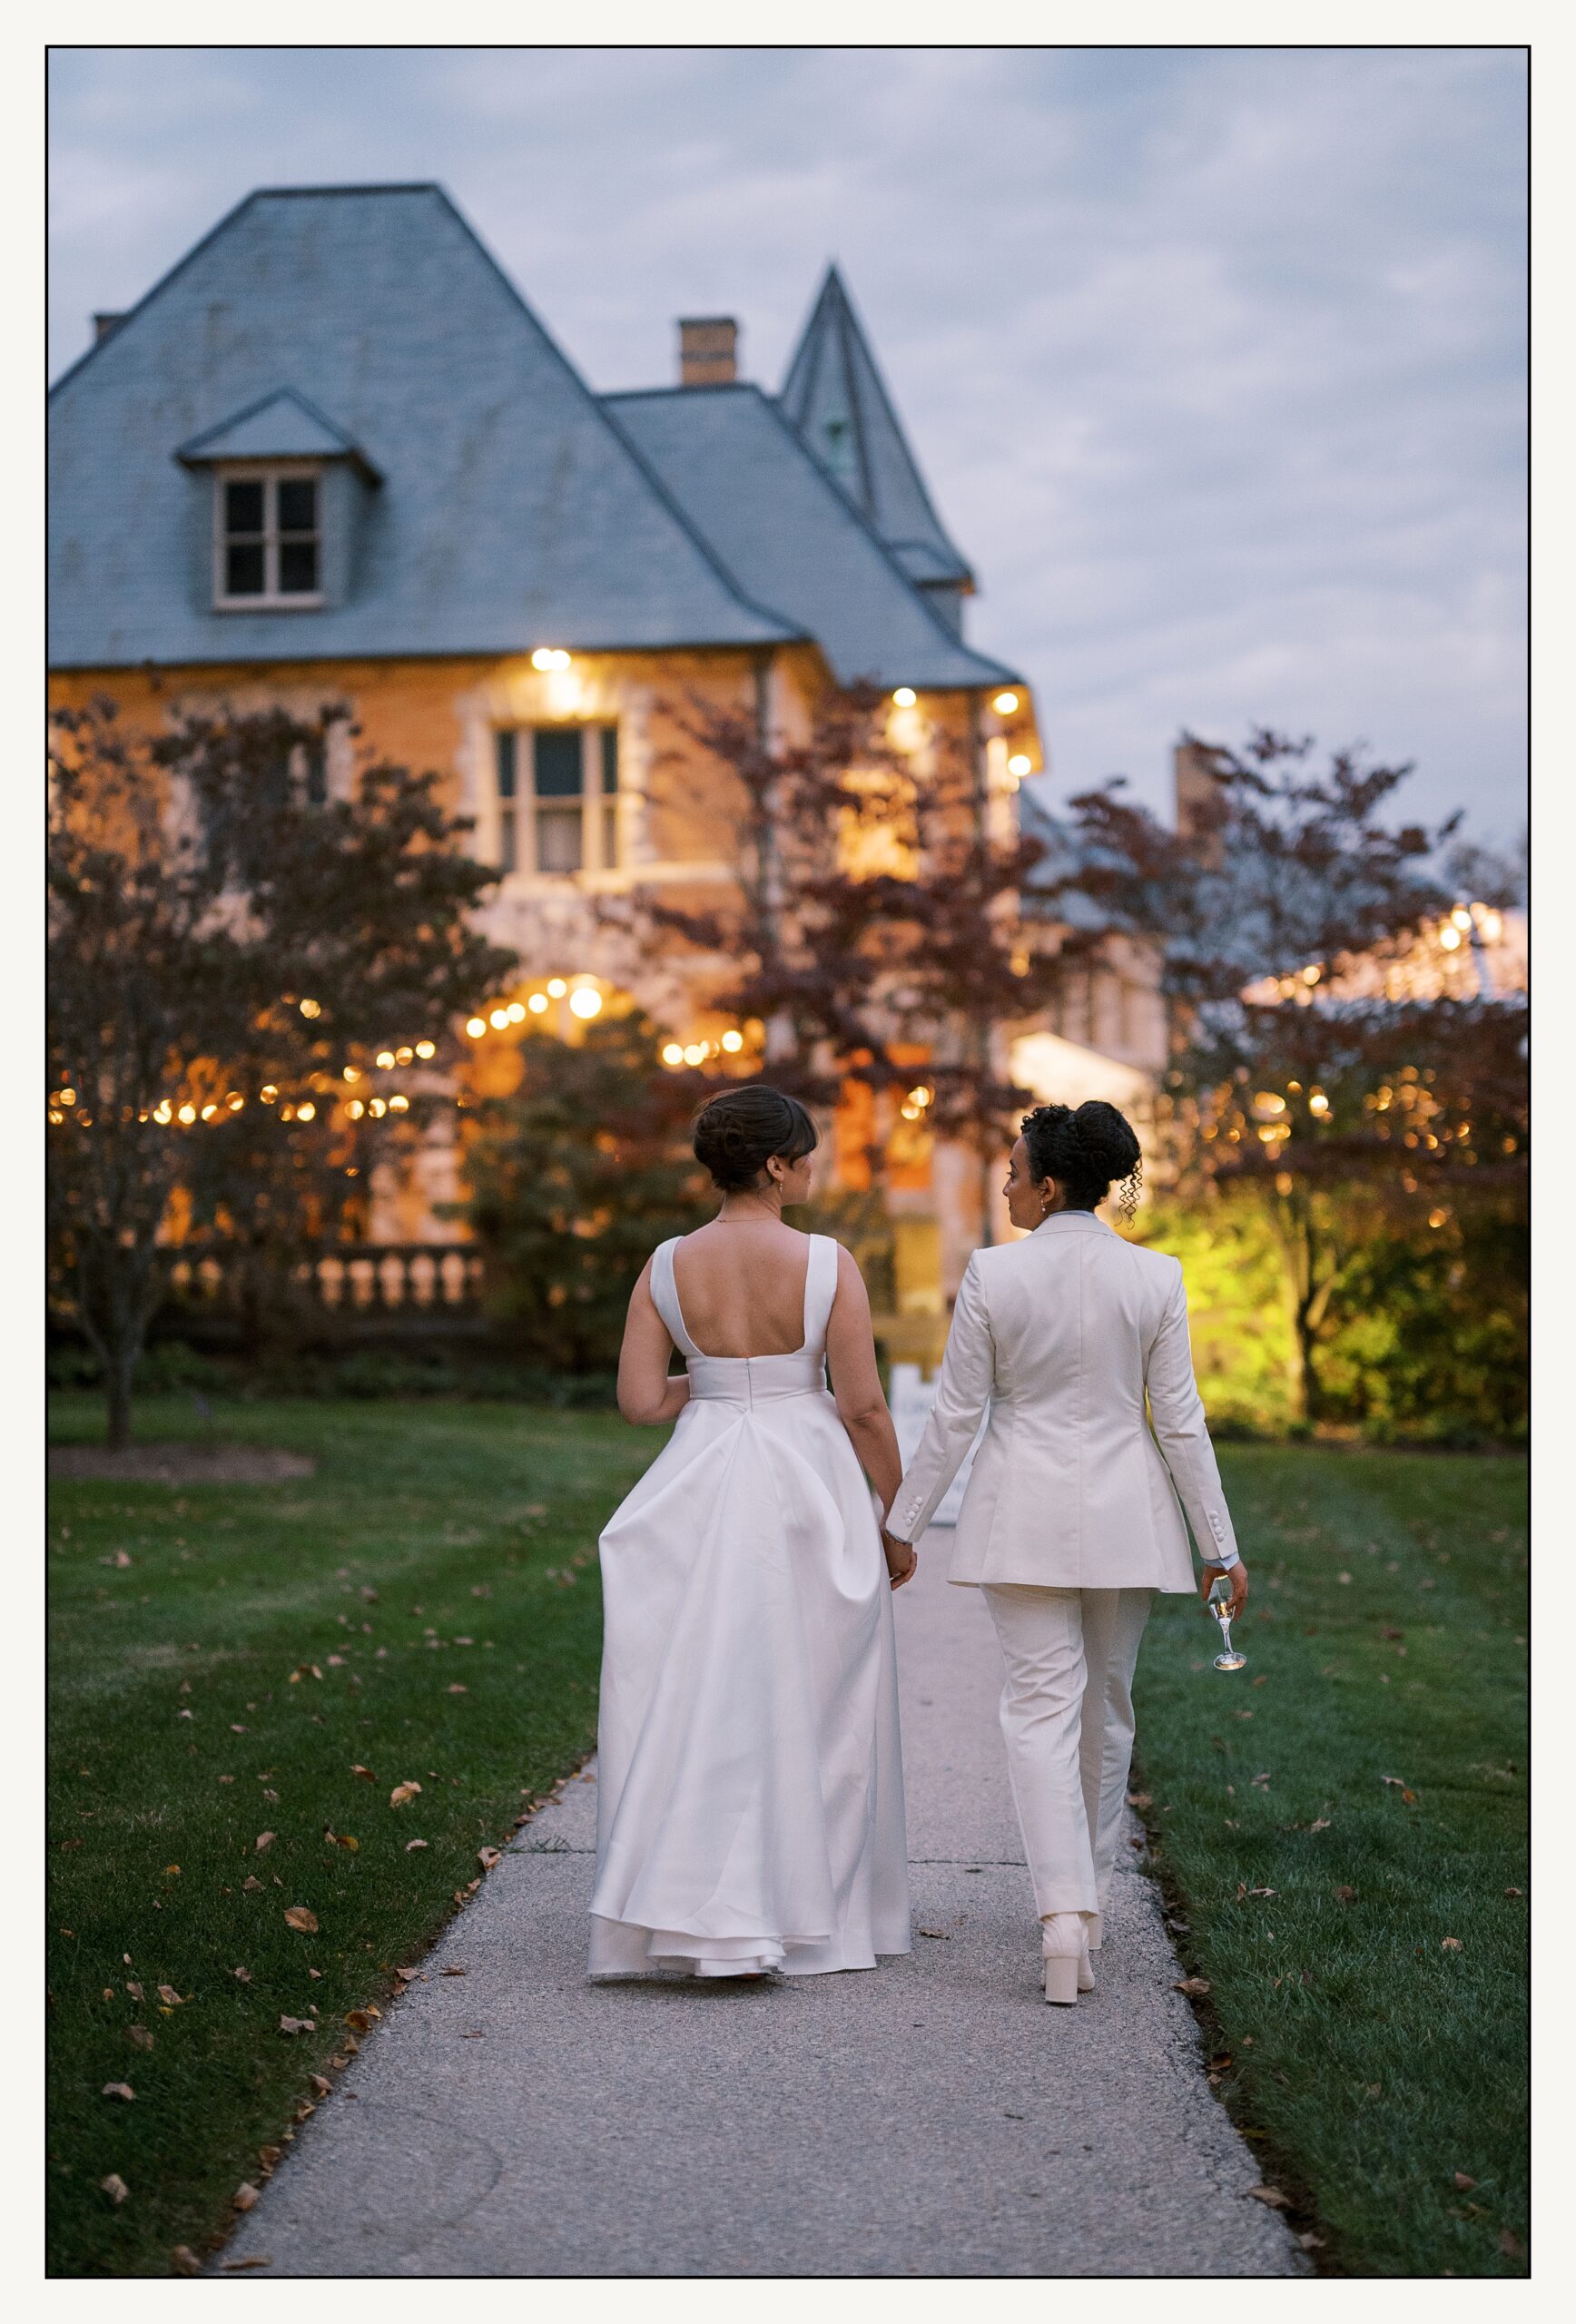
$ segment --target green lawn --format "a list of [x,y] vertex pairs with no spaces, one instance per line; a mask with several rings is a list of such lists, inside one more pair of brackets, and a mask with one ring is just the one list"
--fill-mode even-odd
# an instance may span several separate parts
[[[315,1455],[317,1475],[291,1484],[195,1489],[75,1483],[53,1488],[49,1539],[52,1630],[49,2264],[56,2274],[169,2273],[175,2245],[205,2250],[241,2181],[256,2181],[312,2090],[356,2041],[345,2014],[388,1998],[396,1967],[434,1935],[526,1805],[577,1761],[593,1743],[600,1631],[595,1541],[602,1521],[663,1441],[614,1418],[497,1405],[269,1403],[225,1404],[206,1423],[175,1399],[139,1407],[140,1436],[261,1442]],[[51,1410],[54,1440],[94,1440],[103,1423],[94,1400],[65,1395]],[[316,1933],[292,1930],[284,1913],[302,1905],[318,1919]],[[113,2172],[131,2191],[118,2205],[100,2187]],[[279,2020],[316,2016],[312,2030],[286,2036]],[[389,1792],[408,1780],[422,1791],[395,1808]],[[133,2088],[131,2102],[99,2094],[112,2082]]]
[[[599,1637],[595,1534],[663,1440],[605,1416],[493,1404],[234,1403],[199,1423],[185,1399],[141,1407],[142,1437],[256,1441],[315,1455],[316,1477],[282,1485],[194,1489],[76,1483],[52,1491],[51,2269],[69,2274],[167,2273],[176,2244],[205,2250],[241,2180],[254,2181],[356,2036],[345,2015],[387,1998],[395,1969],[434,1935],[521,1810],[592,1745]],[[1189,1600],[1160,1600],[1139,1669],[1139,1787],[1188,1968],[1206,1978],[1220,2089],[1329,2264],[1353,2273],[1519,2274],[1525,2270],[1525,1469],[1509,1459],[1238,1447],[1222,1455],[1254,1585],[1241,1674],[1212,1671],[1213,1632]],[[96,1402],[63,1395],[51,1411],[55,1440],[95,1438]],[[279,2019],[317,2016],[320,2029],[285,2036]],[[100,2188],[112,2171],[131,2190],[118,2206]],[[285,1923],[296,1905],[316,1915],[315,1934]],[[409,1780],[422,1791],[398,1808],[389,1793]]]
[[1236,1675],[1212,1670],[1216,1635],[1194,1601],[1160,1598],[1139,1666],[1137,1786],[1188,1969],[1210,1983],[1205,2014],[1223,2095],[1257,2148],[1266,2181],[1289,2194],[1324,2238],[1319,2260],[1350,2274],[1497,2276],[1527,2271],[1526,1474],[1520,1460],[1233,1447],[1221,1459],[1254,1592],[1237,1639],[1250,1660]]

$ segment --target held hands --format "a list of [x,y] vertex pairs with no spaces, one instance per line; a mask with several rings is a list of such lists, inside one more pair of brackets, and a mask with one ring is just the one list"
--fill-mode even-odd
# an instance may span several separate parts
[[1240,1561],[1228,1569],[1218,1563],[1205,1564],[1201,1579],[1201,1597],[1207,1603],[1215,1580],[1224,1572],[1231,1584],[1232,1594],[1228,1609],[1230,1620],[1235,1620],[1242,1611],[1248,1597],[1248,1578],[1246,1564]]
[[897,1540],[883,1529],[882,1537],[891,1589],[895,1590],[911,1580],[917,1570],[917,1552],[912,1545]]

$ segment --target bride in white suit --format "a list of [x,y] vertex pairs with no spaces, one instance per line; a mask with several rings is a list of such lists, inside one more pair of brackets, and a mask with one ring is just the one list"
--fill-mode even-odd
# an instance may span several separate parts
[[1183,1508],[1205,1558],[1203,1590],[1229,1570],[1236,1615],[1248,1591],[1193,1374],[1180,1262],[1122,1240],[1095,1212],[1117,1180],[1136,1187],[1140,1148],[1118,1109],[1096,1100],[1079,1108],[1044,1105],[1024,1118],[1005,1189],[1010,1218],[1027,1238],[975,1252],[961,1283],[931,1414],[886,1520],[890,1555],[918,1541],[990,1412],[956,1528],[950,1581],[983,1589],[1007,1664],[1001,1714],[1012,1784],[1040,1917],[1046,2000],[1069,2004],[1088,1989],[1120,1829],[1133,1739],[1132,1674],[1154,1591],[1189,1592],[1195,1584]]

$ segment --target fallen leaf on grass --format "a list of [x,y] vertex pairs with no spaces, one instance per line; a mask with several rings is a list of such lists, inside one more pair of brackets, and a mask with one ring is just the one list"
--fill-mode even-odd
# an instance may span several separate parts
[[1209,1981],[1198,1976],[1190,1976],[1173,1984],[1172,1989],[1191,1997],[1201,1997],[1209,1994],[1211,1988]]
[[1348,1904],[1355,1900],[1358,1893],[1354,1887],[1343,1885],[1335,1887],[1334,1893],[1337,1900],[1345,1904]]
[[102,2096],[125,2102],[134,2101],[135,2095],[134,2090],[128,2083],[107,2083],[103,2088]]
[[243,1893],[254,1893],[262,1891],[263,1884],[254,1876],[249,1875],[242,1886]]
[[232,2198],[232,2206],[237,2211],[245,2212],[254,2206],[259,2199],[259,2190],[249,2182],[242,2182]]
[[315,2031],[314,2020],[281,2014],[279,2023],[279,2032],[288,2037]]
[[176,2273],[185,2276],[194,2276],[201,2273],[202,2262],[189,2246],[178,2245],[172,2252],[172,2262]]
[[372,2021],[380,2018],[381,2011],[374,2005],[369,2004],[364,2007],[353,2009],[346,2013],[344,2022],[358,2033],[363,2034],[369,2031]]
[[298,1684],[304,1676],[310,1675],[313,1679],[320,1680],[322,1676],[321,1670],[317,1665],[304,1663],[298,1666],[290,1675],[290,1684]]
[[485,1846],[478,1851],[478,1860],[485,1870],[489,1870],[501,1860],[501,1851],[495,1846]]
[[428,1849],[429,1844],[424,1839],[417,1838],[409,1841],[406,1844],[406,1853]]
[[243,1966],[237,1966],[232,1969],[231,1974],[235,1980],[243,1984],[249,1984],[251,1980],[251,1974],[249,1969]]
[[419,1781],[405,1781],[396,1785],[390,1792],[389,1806],[398,1809],[421,1792],[422,1787]]
[[313,1910],[303,1905],[296,1905],[285,1909],[283,1915],[286,1924],[294,1930],[303,1933],[317,1933],[320,1925]]
[[1315,1832],[1331,1827],[1331,1819],[1320,1817],[1314,1820],[1308,1827],[1310,1832]]
[[1518,2259],[1523,2256],[1523,2249],[1519,2239],[1512,2230],[1507,2228],[1502,2230],[1499,2240],[1499,2245],[1502,2254],[1508,2258]]
[[315,2073],[310,2076],[310,2085],[318,2098],[323,2098],[330,2094],[332,2085],[326,2077]]
[[369,1768],[356,1762],[350,1768],[351,1777],[372,1782],[376,1780],[373,1771]]
[[1267,1887],[1254,1887],[1247,1891],[1248,1896],[1254,1897],[1270,1898],[1279,1894],[1275,1889]]
[[156,1989],[161,2001],[170,2009],[182,2004],[182,1998],[174,1988],[166,1984],[160,1984]]
[[320,1981],[324,1974],[320,1970],[314,1967],[309,1967],[308,1974],[310,1978],[315,1981]]
[[348,1835],[336,1835],[330,1827],[325,1826],[322,1836],[325,1842],[343,1847],[353,1853],[359,1852],[359,1839]]
[[259,2149],[259,2161],[264,2170],[271,2171],[281,2157],[282,2150],[279,2145],[266,2144]]
[[1522,1892],[1519,1887],[1506,1886],[1503,1892],[1504,1896],[1509,1898],[1519,1898],[1522,1896]]
[[412,1966],[400,1966],[396,1968],[394,1973],[399,1979],[407,1984],[416,1979],[420,1974],[419,1968]]
[[110,2172],[100,2182],[101,2190],[108,2195],[113,2202],[118,2205],[127,2201],[130,2191],[123,2178],[117,2172]]
[[452,1682],[446,1690],[448,1694],[464,1694],[469,1692],[467,1685],[462,1682]]
[[1445,1936],[1442,1941],[1442,1949],[1459,1951],[1463,1949],[1462,1941],[1453,1936]]
[[127,2037],[133,2046],[143,2051],[151,2051],[154,2045],[154,2036],[151,2030],[140,2025],[133,2025],[127,2029]]
[[1478,2183],[1474,2178],[1458,2170],[1453,2174],[1453,2184],[1458,2191],[1465,2192],[1474,2187]]
[[143,1988],[140,1983],[135,1981],[126,1981],[125,1990],[129,1996],[140,2003],[144,1999]]
[[258,1835],[254,1843],[254,1853],[263,1853],[271,1846],[277,1836],[272,1830],[265,1830]]
[[1289,2199],[1280,2191],[1266,2184],[1259,2184],[1246,2191],[1249,2196],[1274,2209],[1289,2208]]

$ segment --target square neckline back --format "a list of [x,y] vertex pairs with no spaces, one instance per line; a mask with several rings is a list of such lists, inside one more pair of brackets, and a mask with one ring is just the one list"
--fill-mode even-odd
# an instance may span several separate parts
[[[675,1254],[686,1236],[670,1237],[654,1255],[654,1277],[657,1272],[655,1262],[661,1261],[680,1335],[676,1343],[687,1360],[694,1358],[706,1363],[759,1364],[779,1361],[787,1362],[811,1354],[816,1334],[812,1322],[813,1292],[824,1286],[816,1285],[817,1247],[830,1245],[835,1253],[835,1238],[812,1233],[805,1236],[808,1247],[801,1306],[803,1336],[798,1347],[788,1351],[773,1351],[763,1354],[713,1355],[701,1348],[687,1325],[677,1283]],[[821,1325],[822,1341],[835,1293],[835,1258],[832,1269],[832,1295],[826,1301]],[[654,1297],[654,1301],[662,1315],[662,1301]],[[662,1318],[671,1331],[671,1321],[665,1314]]]

